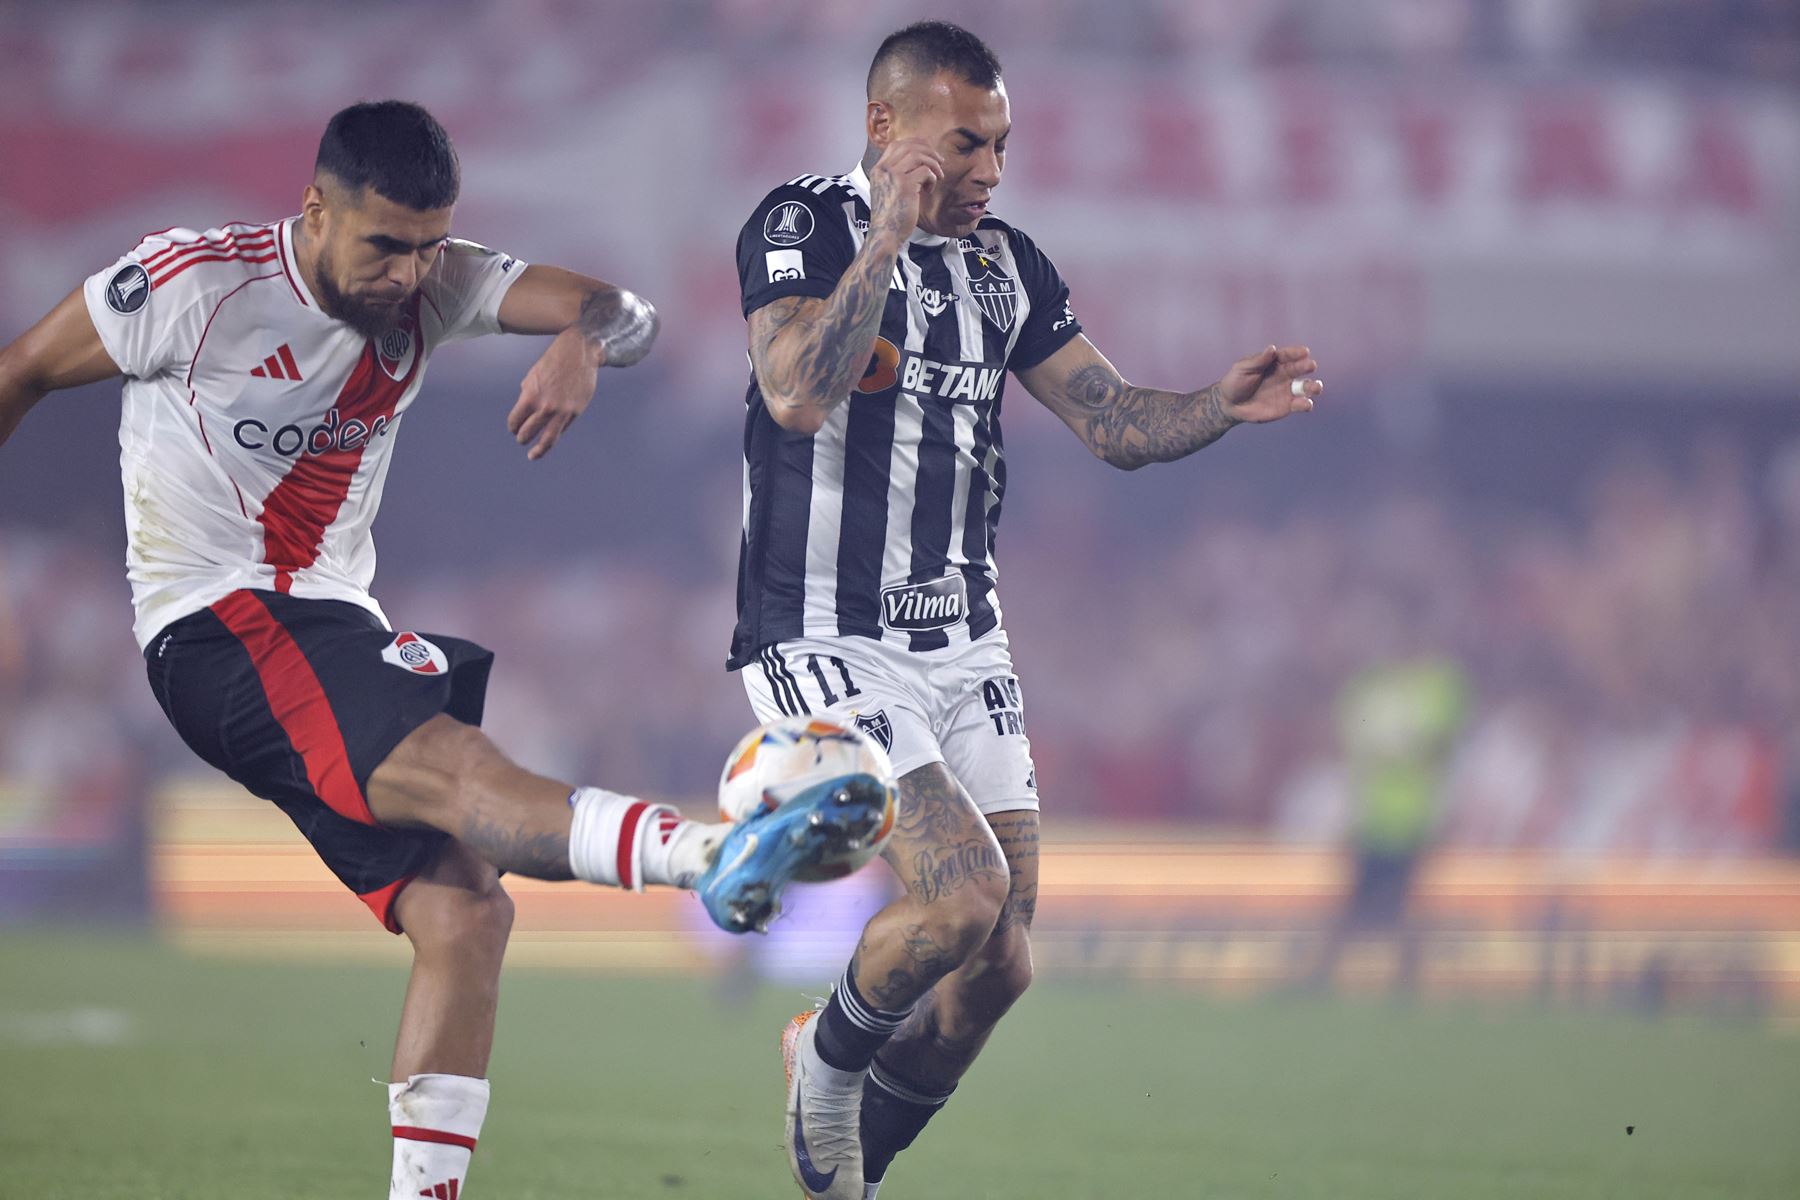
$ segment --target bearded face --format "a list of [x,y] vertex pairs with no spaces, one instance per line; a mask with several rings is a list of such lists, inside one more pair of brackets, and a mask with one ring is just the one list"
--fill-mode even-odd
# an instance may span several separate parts
[[304,220],[307,237],[315,246],[313,289],[324,312],[375,341],[396,327],[433,266],[449,232],[452,209],[413,210],[364,187],[358,193],[326,179],[325,186],[309,188]]
[[338,284],[338,268],[329,250],[321,250],[318,261],[317,298],[323,311],[332,317],[347,324],[368,340],[377,341],[397,326],[413,294],[417,292],[419,284],[392,300],[349,292]]

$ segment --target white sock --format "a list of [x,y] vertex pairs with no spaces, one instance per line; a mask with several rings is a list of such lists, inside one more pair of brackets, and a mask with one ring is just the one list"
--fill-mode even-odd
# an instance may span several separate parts
[[711,864],[728,825],[710,825],[684,820],[675,809],[597,788],[580,788],[569,797],[573,813],[570,837],[570,865],[578,879],[640,892],[647,883],[691,888]]
[[[867,1067],[853,1071],[840,1069],[825,1061],[817,1050],[817,1034],[811,1037],[802,1038],[799,1044],[799,1053],[805,1057],[807,1075],[821,1090],[836,1093],[860,1093],[868,1071]],[[816,1025],[817,1017],[811,1022]]]
[[483,1079],[443,1074],[414,1074],[405,1083],[389,1083],[389,1113],[395,1141],[389,1200],[415,1200],[421,1196],[442,1200],[459,1200],[489,1103],[489,1082]]
[[863,1200],[877,1200],[877,1195],[882,1181],[876,1181],[874,1182],[866,1182],[864,1186],[864,1196]]
[[683,819],[676,810],[664,808],[658,815],[656,828],[644,846],[643,873],[647,882],[691,889],[714,862],[720,845],[730,828],[729,823],[709,824]]

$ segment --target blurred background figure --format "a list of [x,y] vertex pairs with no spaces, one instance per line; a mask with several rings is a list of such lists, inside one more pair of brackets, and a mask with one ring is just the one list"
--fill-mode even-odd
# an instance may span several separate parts
[[[1393,991],[1409,993],[1417,986],[1421,931],[1410,910],[1419,872],[1438,833],[1448,789],[1448,768],[1457,738],[1468,721],[1471,702],[1466,674],[1453,658],[1426,650],[1418,625],[1393,628],[1385,640],[1413,645],[1375,661],[1351,677],[1337,703],[1337,721],[1355,809],[1349,848],[1352,875],[1348,891],[1326,930],[1310,981],[1316,989],[1331,984],[1351,940],[1359,935],[1381,937],[1394,945]],[[1390,613],[1389,622],[1405,620],[1399,613]]]

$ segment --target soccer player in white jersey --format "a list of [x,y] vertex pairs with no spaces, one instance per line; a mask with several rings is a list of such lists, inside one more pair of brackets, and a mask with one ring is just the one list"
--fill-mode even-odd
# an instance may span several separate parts
[[460,166],[444,129],[418,105],[389,101],[348,107],[329,121],[299,215],[272,224],[162,230],[95,275],[0,355],[0,442],[47,392],[124,375],[121,447],[136,631],[159,704],[199,757],[286,811],[328,865],[390,931],[408,936],[415,952],[391,1073],[392,1197],[458,1199],[485,1115],[500,966],[513,912],[498,872],[640,889],[647,883],[696,888],[720,922],[735,931],[765,921],[793,872],[839,845],[813,834],[761,838],[782,851],[751,853],[765,818],[726,828],[685,821],[671,808],[535,775],[506,759],[478,729],[492,655],[463,639],[393,629],[368,591],[375,563],[370,533],[397,430],[440,343],[495,332],[556,335],[525,378],[506,425],[533,460],[547,453],[593,397],[599,366],[629,367],[650,350],[658,320],[648,302],[609,283],[449,239]]
[[795,1176],[810,1197],[874,1198],[889,1165],[939,1109],[1032,976],[1028,937],[1038,890],[1039,801],[1021,699],[996,598],[993,542],[1006,480],[998,407],[1008,371],[1107,463],[1125,470],[1186,457],[1243,422],[1267,422],[1310,409],[1323,389],[1306,347],[1272,345],[1233,364],[1218,383],[1186,394],[1130,385],[1084,335],[1057,269],[1024,233],[987,212],[1001,175],[1012,120],[997,58],[974,34],[942,22],[920,22],[884,40],[868,74],[865,157],[847,176],[803,176],[769,194],[742,230],[737,248],[753,375],[747,397],[743,541],[732,657],[760,719],[803,710],[850,716],[885,744],[900,779],[900,815],[885,854],[907,892],[872,920],[825,1006],[790,1023],[782,1042],[789,1078],[786,1147]]

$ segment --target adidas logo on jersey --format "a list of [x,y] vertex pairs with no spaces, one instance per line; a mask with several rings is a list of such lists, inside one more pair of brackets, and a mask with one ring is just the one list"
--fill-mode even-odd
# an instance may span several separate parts
[[302,382],[303,377],[289,345],[284,342],[275,353],[267,357],[261,366],[253,368],[249,373],[254,377]]

